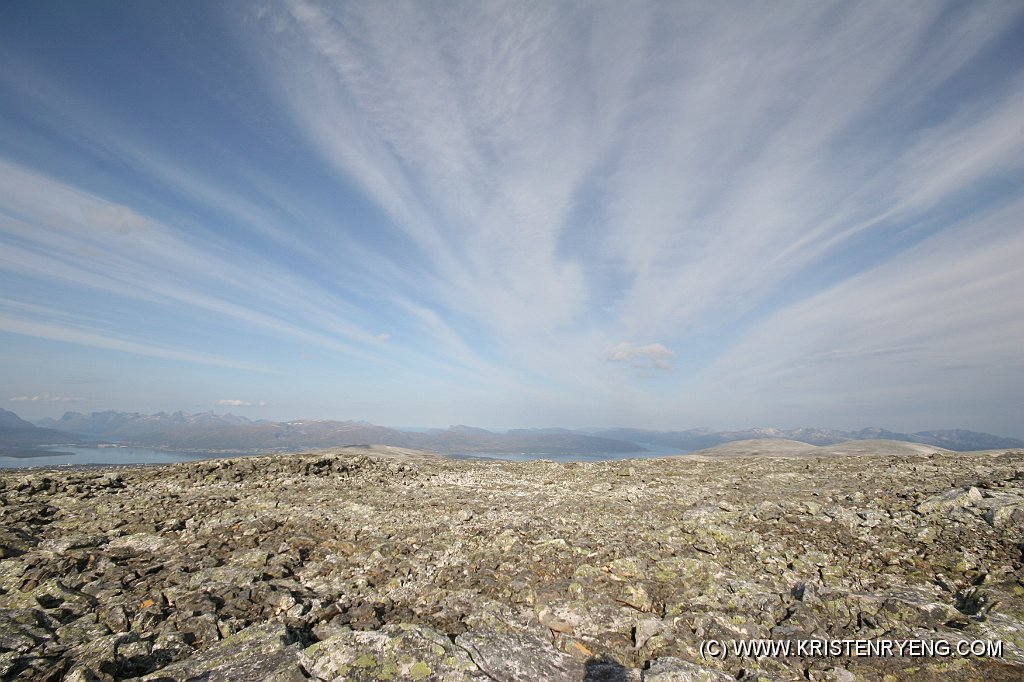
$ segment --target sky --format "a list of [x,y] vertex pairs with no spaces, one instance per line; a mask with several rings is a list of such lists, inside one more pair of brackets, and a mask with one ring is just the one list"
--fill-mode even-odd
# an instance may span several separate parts
[[961,427],[1024,438],[1024,3],[1006,2],[574,2],[224,1],[135,2],[5,0],[0,15],[0,406],[31,420],[76,411],[217,411],[270,419],[360,419],[391,426],[742,428],[757,426],[881,427],[904,431]]

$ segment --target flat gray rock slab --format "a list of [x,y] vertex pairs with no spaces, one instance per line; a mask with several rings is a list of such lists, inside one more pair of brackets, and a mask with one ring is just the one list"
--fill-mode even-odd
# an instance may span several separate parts
[[402,623],[387,625],[376,631],[356,631],[340,632],[310,646],[302,654],[303,667],[317,682],[375,682],[387,680],[418,680],[426,682],[458,682],[491,679],[478,668],[467,651],[456,645],[445,635],[429,627]]
[[251,626],[221,641],[216,645],[180,662],[165,667],[140,679],[150,682],[301,682],[306,679],[300,666],[301,645],[297,643],[283,624],[273,622]]
[[556,650],[550,642],[530,633],[507,633],[470,631],[456,637],[456,643],[470,653],[474,662],[492,679],[498,682],[516,682],[522,680],[546,680],[552,682],[576,682],[585,678],[584,664],[568,654]]
[[734,682],[735,678],[720,671],[680,659],[668,657],[654,662],[649,670],[645,672],[643,678],[644,682]]

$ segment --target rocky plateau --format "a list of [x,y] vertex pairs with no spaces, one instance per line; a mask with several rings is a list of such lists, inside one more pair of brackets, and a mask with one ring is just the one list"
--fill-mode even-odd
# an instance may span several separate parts
[[[1024,452],[817,455],[701,456],[581,463],[452,460],[394,447],[342,448],[326,453],[199,461],[166,466],[0,472],[0,677],[6,680],[294,681],[309,680],[561,681],[814,680],[1024,680]],[[1000,656],[702,656],[706,640],[810,639],[1001,641]]]

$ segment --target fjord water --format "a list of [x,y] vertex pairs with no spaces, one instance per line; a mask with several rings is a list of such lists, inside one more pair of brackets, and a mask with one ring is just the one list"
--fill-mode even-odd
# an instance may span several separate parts
[[79,447],[61,446],[53,449],[53,454],[31,457],[0,456],[0,468],[20,468],[66,466],[104,465],[165,464],[214,458],[245,456],[244,453],[193,453],[171,452],[139,447]]
[[548,460],[558,462],[595,462],[628,459],[655,458],[673,455],[684,454],[689,451],[647,443],[638,443],[647,450],[640,452],[611,452],[575,454],[525,453],[491,453],[483,452],[461,453],[450,456],[454,459],[487,459],[513,461]]
[[[31,457],[0,456],[0,468],[19,468],[71,466],[166,464],[206,459],[251,456],[271,453],[211,452],[173,452],[141,447],[83,447],[60,446],[52,448],[53,454]],[[590,462],[625,459],[661,457],[686,452],[681,450],[643,442],[646,452],[576,454],[526,453],[490,453],[484,452],[462,453],[450,456],[457,459],[487,459],[513,461],[548,460],[559,462]]]

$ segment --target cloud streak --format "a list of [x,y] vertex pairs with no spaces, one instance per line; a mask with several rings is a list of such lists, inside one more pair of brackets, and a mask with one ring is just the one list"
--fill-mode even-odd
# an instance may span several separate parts
[[50,395],[48,392],[40,395],[25,395],[12,397],[8,399],[11,402],[56,402],[60,403],[77,402],[88,402],[87,398],[71,396]]
[[895,395],[916,403],[921,411],[949,411],[968,404],[972,412],[988,401],[1012,406],[1024,373],[1024,363],[1016,340],[1024,331],[1024,306],[1007,292],[1024,284],[1024,270],[1017,256],[1024,247],[1018,219],[1024,212],[1024,202],[1018,201],[979,220],[922,243],[900,258],[792,306],[751,329],[706,372],[707,391],[724,384],[751,403],[813,395],[831,404],[821,406],[838,417],[842,410],[834,403],[854,396],[873,406],[868,412],[876,419],[882,418]]

